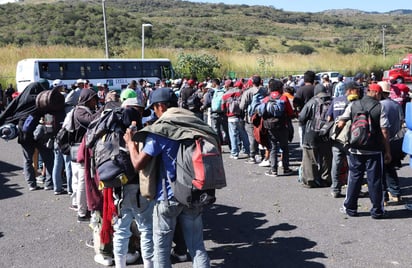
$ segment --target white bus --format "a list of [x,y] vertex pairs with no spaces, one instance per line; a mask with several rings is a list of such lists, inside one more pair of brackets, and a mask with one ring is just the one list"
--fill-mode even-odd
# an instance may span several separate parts
[[37,81],[42,78],[48,80],[51,86],[54,79],[60,79],[69,87],[79,79],[89,80],[89,82],[95,86],[99,83],[107,84],[110,90],[120,90],[127,87],[131,80],[135,80],[144,79],[152,83],[159,79],[173,79],[173,69],[169,59],[103,59],[97,58],[91,59],[81,58],[77,59],[73,58],[46,58],[42,59],[38,58],[31,58],[22,60],[18,62],[16,72],[16,81],[18,93],[23,91],[29,83]]

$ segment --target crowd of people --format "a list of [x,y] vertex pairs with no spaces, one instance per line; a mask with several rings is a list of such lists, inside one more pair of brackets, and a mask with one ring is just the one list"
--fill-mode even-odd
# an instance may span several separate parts
[[[402,128],[406,104],[409,100],[409,89],[406,85],[367,79],[366,75],[359,73],[350,81],[345,81],[341,75],[336,84],[332,84],[326,74],[317,82],[315,72],[307,71],[299,80],[291,76],[277,79],[271,78],[266,85],[258,74],[246,79],[226,79],[210,78],[200,82],[194,77],[170,81],[160,80],[152,85],[142,79],[138,81],[133,80],[120,93],[109,89],[105,84],[97,84],[97,90],[93,89],[86,80],[80,79],[68,90],[61,80],[55,80],[50,88],[47,80],[32,83],[12,102],[8,95],[2,98],[5,110],[0,116],[0,126],[14,121],[18,126],[18,142],[22,147],[24,159],[24,176],[30,191],[43,189],[53,191],[55,195],[70,194],[69,208],[77,212],[77,221],[90,223],[94,230],[87,244],[95,249],[95,261],[106,266],[114,264],[118,267],[125,267],[127,263],[134,263],[141,256],[144,267],[171,267],[171,258],[175,261],[186,261],[189,254],[195,267],[211,267],[203,240],[202,208],[184,206],[174,198],[172,189],[165,178],[174,179],[176,175],[176,162],[169,159],[176,159],[178,143],[169,136],[153,132],[146,135],[141,150],[134,137],[135,131],[152,124],[160,117],[177,116],[176,107],[187,110],[216,132],[220,143],[229,147],[231,161],[241,161],[267,168],[265,175],[271,177],[297,175],[305,188],[330,187],[332,197],[337,198],[345,196],[342,212],[350,216],[357,216],[358,198],[368,194],[372,203],[371,218],[379,219],[385,217],[384,202],[401,202],[401,193],[396,170],[400,165],[402,153],[395,144],[397,135]],[[122,108],[123,131],[122,146],[128,153],[136,175],[120,188],[102,188],[92,171],[90,160],[91,152],[84,148],[90,125],[107,111]],[[47,118],[36,109],[35,101],[37,93],[50,89],[59,91],[64,97],[64,106],[53,114],[53,128],[51,136],[55,137],[70,116],[76,129],[72,134],[71,153],[64,153],[56,141],[51,145],[43,139],[36,140],[32,133],[23,131],[28,117],[35,115],[43,121]],[[370,114],[371,142],[366,145],[353,146],[348,143],[348,130],[357,113],[365,108]],[[161,160],[159,178],[154,199],[149,200],[139,195],[138,171],[144,169],[158,156]],[[299,169],[292,169],[289,162],[290,144],[297,129],[303,158]],[[38,178],[35,156],[38,151],[44,168]],[[321,133],[317,128],[321,125],[328,125],[327,134]],[[369,192],[360,191],[365,183]],[[341,190],[347,184],[346,196]],[[168,126],[155,126],[152,131]],[[134,122],[135,129],[129,129]]]

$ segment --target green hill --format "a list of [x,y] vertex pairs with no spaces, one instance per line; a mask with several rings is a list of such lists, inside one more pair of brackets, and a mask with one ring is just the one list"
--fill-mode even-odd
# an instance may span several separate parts
[[[145,41],[152,48],[212,49],[232,51],[243,51],[259,53],[286,53],[296,46],[312,47],[315,51],[319,49],[344,53],[382,54],[382,31],[385,24],[385,40],[387,53],[402,54],[411,50],[410,39],[412,32],[412,10],[397,10],[386,13],[368,13],[353,9],[337,10],[329,10],[317,13],[288,12],[271,7],[240,5],[210,4],[173,0],[169,1],[151,0],[113,0],[105,1],[109,45],[114,56],[119,56],[125,48],[138,48],[141,44],[141,23],[151,23],[154,27],[145,29]],[[0,46],[13,45],[23,46],[28,44],[45,45],[62,45],[104,48],[103,14],[101,1],[26,1],[0,5]]]

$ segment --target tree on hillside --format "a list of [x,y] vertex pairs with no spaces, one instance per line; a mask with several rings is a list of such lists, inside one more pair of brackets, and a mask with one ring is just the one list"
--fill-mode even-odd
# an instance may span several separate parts
[[246,38],[243,42],[243,46],[245,51],[249,53],[250,52],[254,49],[259,49],[260,47],[259,41],[255,38]]
[[195,76],[202,80],[207,77],[214,77],[214,69],[220,68],[221,64],[218,61],[217,57],[213,55],[207,54],[201,54],[197,55],[193,54],[187,54],[182,52],[178,56],[177,63],[173,66],[178,75],[183,76],[192,77],[190,76]]

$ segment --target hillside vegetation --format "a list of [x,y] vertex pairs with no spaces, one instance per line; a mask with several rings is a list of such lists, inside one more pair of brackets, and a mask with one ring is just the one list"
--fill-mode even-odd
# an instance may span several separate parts
[[[109,51],[111,57],[140,57],[142,23],[151,23],[153,27],[145,27],[145,43],[147,57],[168,57],[175,61],[177,52],[202,53],[212,53],[217,55],[222,64],[221,73],[233,70],[246,75],[258,71],[276,74],[283,72],[300,72],[308,68],[320,70],[332,69],[352,73],[358,69],[379,71],[388,67],[406,53],[412,51],[410,40],[412,33],[412,15],[410,10],[398,10],[386,13],[367,13],[357,10],[329,10],[318,13],[287,12],[273,7],[196,3],[174,0],[105,0]],[[20,49],[41,47],[56,48],[44,50],[42,55],[33,52],[33,57],[75,57],[78,53],[75,48],[95,51],[85,56],[99,54],[103,58],[105,44],[103,22],[102,1],[31,1],[27,0],[23,2],[0,5],[0,49],[10,56],[8,49]],[[383,58],[382,36],[384,24],[386,58]],[[23,53],[17,53],[15,61],[21,59]],[[63,47],[72,47],[64,51],[58,51]],[[1,68],[0,72],[5,72],[5,68]]]

